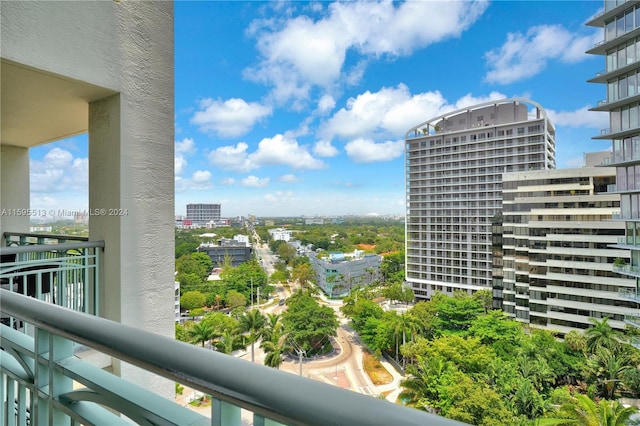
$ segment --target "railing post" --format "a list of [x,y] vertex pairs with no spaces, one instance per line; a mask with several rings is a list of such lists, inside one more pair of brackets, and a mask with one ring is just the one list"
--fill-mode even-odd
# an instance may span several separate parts
[[241,426],[242,422],[241,417],[241,408],[235,405],[213,398],[211,400],[212,414],[212,426]]
[[71,341],[36,327],[35,349],[37,362],[36,361],[35,382],[37,392],[35,416],[33,424],[38,425],[48,424],[53,426],[68,423],[68,416],[59,410],[55,409],[54,401],[57,396],[72,391],[73,381],[55,368],[55,362],[73,356],[73,345]]

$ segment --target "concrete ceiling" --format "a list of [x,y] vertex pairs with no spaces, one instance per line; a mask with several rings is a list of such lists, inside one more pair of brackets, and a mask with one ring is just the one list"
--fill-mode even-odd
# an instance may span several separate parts
[[29,147],[50,142],[86,132],[88,128],[88,103],[113,94],[111,90],[57,75],[3,59],[0,62],[0,143],[23,147]]

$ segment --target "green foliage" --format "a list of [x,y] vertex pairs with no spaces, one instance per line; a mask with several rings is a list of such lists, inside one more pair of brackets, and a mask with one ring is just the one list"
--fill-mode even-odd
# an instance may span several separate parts
[[482,302],[472,298],[462,291],[456,291],[453,297],[449,297],[439,292],[433,296],[432,301],[436,306],[435,308],[438,313],[438,326],[443,334],[464,332],[469,328],[474,320],[479,316],[484,313],[484,308]]
[[[637,395],[640,391],[640,352],[624,342],[624,338],[609,326],[607,320],[593,321],[595,326],[583,333],[577,332],[566,333],[565,341],[559,340],[553,332],[537,329],[525,329],[521,323],[512,320],[503,312],[490,310],[487,295],[471,296],[459,292],[452,297],[439,294],[429,301],[418,302],[403,315],[383,311],[373,300],[372,292],[364,289],[344,299],[342,311],[351,318],[354,327],[371,350],[385,352],[407,363],[407,380],[402,382],[402,397],[409,400],[409,405],[472,424],[487,425],[530,425],[535,424],[580,425],[574,419],[557,417],[566,411],[553,412],[553,408],[576,403],[576,397],[571,395],[570,389],[580,389],[592,398],[616,398],[622,395]],[[610,404],[593,403],[596,413],[605,423],[592,423],[596,425],[623,424],[617,423],[621,410]]]
[[380,268],[383,281],[389,283],[400,283],[404,281],[405,277],[405,251],[400,251],[394,253],[384,254]]
[[247,298],[242,294],[235,290],[231,290],[226,293],[225,298],[226,305],[232,309],[246,306],[247,302]]
[[308,356],[320,351],[330,336],[336,336],[336,330],[339,325],[336,315],[332,308],[320,305],[315,298],[305,292],[299,291],[287,299],[287,310],[282,314],[282,318],[284,329],[297,344],[305,350]]
[[389,286],[384,288],[382,292],[383,296],[393,301],[398,301],[406,303],[412,302],[415,296],[411,288],[406,286],[401,283],[394,283]]
[[[190,253],[180,257],[176,261],[176,270],[179,275],[195,274],[197,276],[203,281],[207,279],[211,270],[211,266],[207,267],[211,262],[208,256],[203,253]],[[205,259],[208,259],[208,265]]]
[[258,309],[253,309],[243,314],[239,319],[239,329],[248,334],[248,339],[251,346],[251,362],[254,362],[254,346],[256,341],[261,335],[266,323],[266,319]]
[[188,331],[187,334],[191,342],[196,343],[201,343],[204,348],[205,343],[217,336],[216,331],[208,324],[204,322],[195,323]]
[[180,305],[182,309],[187,310],[191,310],[196,308],[200,308],[205,306],[206,300],[206,296],[198,291],[189,291],[185,293],[180,297]]
[[577,394],[568,401],[560,406],[559,409],[548,418],[540,419],[537,425],[541,426],[556,425],[574,425],[597,426],[623,426],[627,425],[629,420],[632,415],[638,412],[638,409],[634,407],[624,407],[617,401],[612,401],[604,399],[596,402],[585,395]]

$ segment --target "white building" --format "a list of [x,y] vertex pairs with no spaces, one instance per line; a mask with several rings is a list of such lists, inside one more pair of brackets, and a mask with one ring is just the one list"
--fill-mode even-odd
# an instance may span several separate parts
[[273,240],[281,240],[287,242],[291,241],[292,231],[281,228],[277,228],[275,229],[269,229],[268,232]]
[[555,169],[555,129],[540,105],[524,99],[506,99],[469,107],[434,118],[411,129],[406,136],[406,278],[418,298],[428,298],[437,291],[451,294],[456,289],[471,291],[492,288],[491,246],[491,218],[502,208],[502,172]]
[[[89,239],[106,241],[100,271],[99,303],[101,316],[170,337],[174,336],[174,320],[171,310],[174,300],[174,232],[172,220],[174,214],[173,7],[172,2],[56,2],[35,1],[31,2],[3,2],[0,9],[2,41],[0,79],[2,100],[0,142],[0,201],[5,209],[30,209],[30,148],[82,133],[88,133],[88,206],[91,211],[105,211],[89,217]],[[154,380],[127,365],[114,362],[113,371],[168,396],[174,394],[173,383]],[[0,228],[4,231],[29,232],[29,216],[4,216],[0,217]]]
[[613,271],[615,261],[629,263],[630,251],[612,247],[625,233],[624,222],[610,220],[620,211],[620,194],[606,191],[615,181],[615,169],[606,167],[583,167],[584,168],[545,171],[509,173],[503,176],[503,203],[502,224],[503,274],[502,283],[495,282],[494,290],[502,291],[502,308],[518,320],[537,327],[560,331],[582,330],[591,326],[589,319],[609,317],[611,326],[620,329],[625,329],[624,316],[634,313],[633,301],[619,299],[619,291],[635,288],[635,281]]
[[208,225],[209,223],[213,224],[221,219],[221,204],[187,204],[186,209],[187,215],[186,213],[187,219],[189,219],[195,224],[203,226]]
[[233,240],[237,241],[239,243],[243,243],[248,246],[249,244],[249,236],[247,235],[238,234],[233,237]]

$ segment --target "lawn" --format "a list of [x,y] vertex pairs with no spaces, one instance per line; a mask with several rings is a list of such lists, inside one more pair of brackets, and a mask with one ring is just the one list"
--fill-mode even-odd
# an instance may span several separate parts
[[393,377],[385,368],[376,357],[367,352],[363,352],[363,365],[365,370],[369,376],[372,381],[374,385],[383,385],[391,383],[393,381]]

